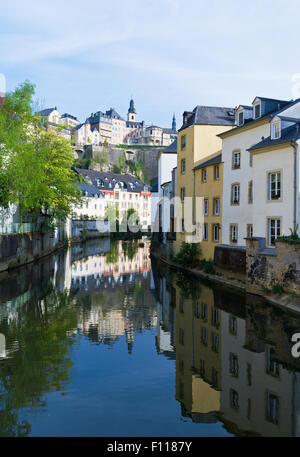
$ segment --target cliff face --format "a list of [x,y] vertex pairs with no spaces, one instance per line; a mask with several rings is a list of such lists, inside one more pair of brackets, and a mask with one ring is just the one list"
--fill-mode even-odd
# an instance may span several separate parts
[[89,146],[82,152],[77,152],[77,157],[88,159],[90,160],[89,168],[101,171],[110,171],[133,174],[145,182],[149,184],[158,176],[157,158],[159,153],[165,147],[143,147],[139,148],[128,145],[128,148],[120,148],[110,145],[104,145],[102,146]]

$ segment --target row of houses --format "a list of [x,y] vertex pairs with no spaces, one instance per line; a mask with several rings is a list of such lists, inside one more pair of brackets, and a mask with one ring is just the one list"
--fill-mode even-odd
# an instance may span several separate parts
[[118,174],[110,172],[100,172],[92,170],[73,168],[76,173],[83,178],[83,182],[79,184],[82,194],[82,201],[80,205],[73,209],[72,219],[96,219],[103,220],[106,216],[108,207],[114,208],[120,220],[124,219],[129,209],[133,209],[136,214],[143,229],[148,229],[151,225],[151,188],[138,179],[128,174]]
[[80,123],[76,117],[67,113],[61,115],[56,107],[42,110],[38,114],[46,120],[50,128],[55,128],[62,125],[65,127],[60,133],[68,139],[72,138],[76,146],[96,145],[109,144],[113,145],[126,144],[135,144],[153,146],[167,146],[173,142],[177,136],[175,113],[173,116],[171,128],[165,128],[150,124],[146,125],[144,121],[138,121],[133,98],[130,102],[126,121],[112,106],[109,110],[103,111],[98,111],[90,115],[85,122]]
[[280,100],[256,96],[251,105],[240,105],[234,108],[220,107],[196,106],[192,112],[183,112],[183,123],[178,132],[178,142],[160,153],[158,159],[158,192],[160,198],[167,195],[177,198],[160,202],[158,209],[159,228],[163,242],[176,237],[173,244],[175,253],[179,250],[182,242],[200,242],[203,258],[213,259],[215,246],[220,244],[232,247],[245,248],[247,238],[259,237],[265,239],[265,249],[274,249],[276,239],[293,231],[300,234],[299,224],[300,212],[299,200],[300,182],[299,178],[300,100]]

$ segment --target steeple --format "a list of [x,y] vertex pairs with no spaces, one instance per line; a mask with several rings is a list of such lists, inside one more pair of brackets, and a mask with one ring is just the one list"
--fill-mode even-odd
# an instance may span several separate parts
[[129,107],[127,116],[127,120],[135,122],[136,120],[136,111],[134,106],[134,102],[133,98],[131,98]]
[[176,126],[176,122],[175,113],[173,114],[172,125],[172,130],[176,131],[177,130]]

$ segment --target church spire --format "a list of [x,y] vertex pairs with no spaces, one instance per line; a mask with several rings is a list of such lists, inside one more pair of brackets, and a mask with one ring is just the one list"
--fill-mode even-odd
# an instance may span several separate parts
[[172,130],[176,131],[177,130],[176,125],[176,120],[175,113],[173,114],[172,125]]
[[127,116],[127,120],[130,121],[136,122],[136,111],[134,106],[134,102],[133,98],[131,98],[129,107]]

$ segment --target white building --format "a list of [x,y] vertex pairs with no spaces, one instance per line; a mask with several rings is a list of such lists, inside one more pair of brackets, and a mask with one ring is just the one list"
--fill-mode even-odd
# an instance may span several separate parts
[[73,219],[82,219],[80,218],[89,219],[96,219],[103,220],[105,217],[105,210],[106,206],[105,195],[104,193],[99,191],[96,187],[87,183],[83,183],[78,185],[82,192],[82,200],[81,204],[73,209]]
[[299,161],[298,142],[300,135],[298,128],[300,120],[300,99],[293,102],[256,97],[251,106],[240,105],[236,110],[236,128],[219,135],[222,139],[222,157],[224,162],[223,175],[223,200],[222,243],[237,246],[245,246],[245,238],[253,236],[266,238],[267,247],[273,246],[276,238],[284,234],[289,235],[289,228],[295,228],[299,220]]

